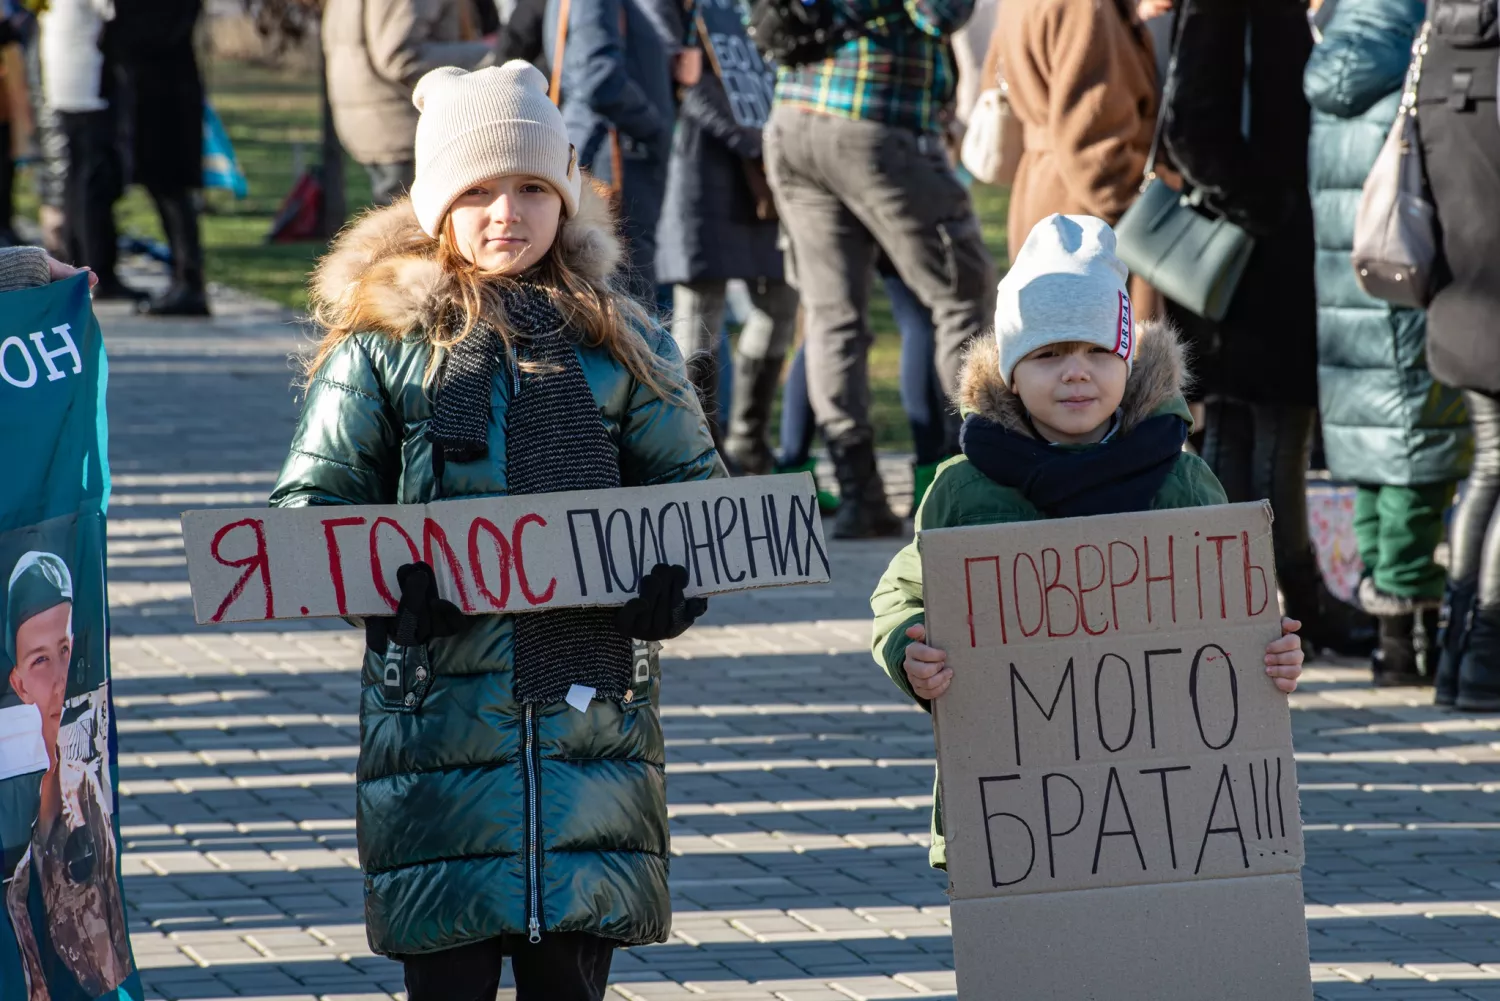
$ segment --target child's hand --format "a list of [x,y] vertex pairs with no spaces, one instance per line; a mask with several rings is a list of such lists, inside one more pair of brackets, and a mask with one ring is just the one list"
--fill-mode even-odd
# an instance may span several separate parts
[[1289,694],[1296,690],[1301,673],[1304,657],[1300,639],[1296,634],[1301,627],[1300,621],[1284,617],[1282,621],[1282,636],[1268,644],[1265,657],[1266,671],[1281,691]]
[[946,666],[946,653],[925,643],[926,636],[925,625],[919,623],[911,626],[906,630],[906,636],[914,641],[907,647],[903,668],[916,695],[926,701],[935,700],[947,690],[952,680],[952,670]]

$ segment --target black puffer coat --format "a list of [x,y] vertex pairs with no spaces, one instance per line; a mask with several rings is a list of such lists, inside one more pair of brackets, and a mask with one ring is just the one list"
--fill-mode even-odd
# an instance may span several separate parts
[[762,155],[760,130],[739,125],[732,112],[726,90],[716,74],[706,69],[699,83],[685,92],[679,110],[668,174],[667,191],[657,235],[657,279],[668,284],[734,279],[783,279],[782,255],[777,245],[778,225],[757,218],[754,198],[746,174],[747,165],[759,165]]
[[1317,361],[1313,226],[1307,172],[1310,110],[1302,90],[1303,73],[1312,45],[1305,0],[1185,0],[1175,74],[1169,81],[1164,141],[1173,161],[1188,181],[1208,194],[1209,202],[1256,237],[1256,247],[1224,321],[1215,325],[1174,308],[1171,316],[1183,327],[1193,351],[1200,394],[1220,394],[1250,402],[1317,405]]
[[1497,118],[1496,90],[1500,43],[1495,0],[1433,0],[1428,10],[1433,27],[1418,93],[1418,126],[1427,174],[1442,233],[1443,259],[1435,275],[1440,287],[1428,309],[1428,365],[1435,377],[1450,385],[1495,394],[1500,393],[1500,178],[1500,122]]

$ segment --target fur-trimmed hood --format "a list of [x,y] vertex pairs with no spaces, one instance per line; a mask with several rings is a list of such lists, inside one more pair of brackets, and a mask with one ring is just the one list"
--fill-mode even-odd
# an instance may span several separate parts
[[[444,309],[454,301],[456,291],[452,278],[443,272],[436,258],[438,242],[422,232],[409,200],[402,198],[391,205],[367,211],[342,231],[315,269],[308,289],[314,315],[325,312],[339,313],[359,306],[364,328],[402,337],[433,326]],[[567,265],[597,281],[612,276],[623,258],[623,248],[606,191],[585,174],[577,214],[563,222],[558,235]]]
[[[1185,419],[1188,415],[1183,396],[1192,384],[1184,350],[1173,327],[1165,322],[1154,321],[1143,324],[1138,340],[1138,354],[1128,379],[1121,407],[1121,433],[1127,433],[1148,417],[1176,401]],[[960,375],[957,402],[962,414],[975,414],[1020,434],[1029,435],[1021,401],[1005,384],[1000,375],[998,348],[992,336],[985,336],[975,341],[968,354]]]

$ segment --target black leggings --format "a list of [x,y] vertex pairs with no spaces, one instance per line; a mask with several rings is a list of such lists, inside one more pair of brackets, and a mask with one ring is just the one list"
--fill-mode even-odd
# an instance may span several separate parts
[[1472,475],[1451,526],[1450,580],[1459,585],[1478,582],[1478,603],[1483,608],[1500,608],[1500,398],[1476,391],[1464,391],[1474,435],[1475,452]]
[[503,956],[510,955],[517,986],[516,1001],[601,1001],[606,990],[615,941],[588,934],[548,932],[535,945],[519,934],[485,940],[434,953],[402,957],[408,1001],[494,1001],[500,984]]

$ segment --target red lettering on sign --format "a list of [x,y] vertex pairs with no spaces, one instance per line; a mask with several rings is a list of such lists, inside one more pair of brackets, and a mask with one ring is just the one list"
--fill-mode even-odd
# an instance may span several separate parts
[[423,560],[433,567],[435,579],[438,563],[433,557],[434,542],[445,560],[452,579],[457,589],[461,607],[465,613],[472,613],[474,609],[466,589],[462,567],[447,539],[445,531],[435,520],[429,517],[424,519],[423,532]]
[[[1106,559],[1103,551],[1093,544],[1083,544],[1075,547],[1075,568],[1078,590],[1079,619],[1085,632],[1093,637],[1108,632],[1110,618],[1106,615],[1103,624],[1099,630],[1093,630],[1090,626],[1086,603],[1086,595],[1103,587],[1106,582]],[[1099,580],[1091,586],[1085,586],[1082,565],[1082,555],[1083,551],[1092,551],[1098,559]]]
[[1006,623],[1003,604],[1003,589],[1001,581],[1000,560],[998,556],[965,559],[966,588],[968,604],[968,621],[972,649],[977,646],[974,618],[972,579],[971,568],[973,564],[989,562],[994,564],[997,590],[997,604],[1000,615],[1002,645],[1008,642]]
[[347,615],[346,591],[340,549],[334,532],[340,527],[365,525],[367,519],[363,517],[346,517],[322,520],[329,563],[329,571],[335,594],[337,609],[340,615]]
[[386,517],[379,517],[372,523],[369,535],[369,545],[371,572],[376,590],[394,612],[399,608],[399,601],[389,588],[384,577],[379,550],[379,530],[382,525],[388,525],[395,529],[405,542],[409,550],[412,562],[417,562],[421,558],[415,543],[403,527],[393,519]]
[[[1041,573],[1032,557],[1026,553],[1019,553],[1013,558],[1012,575],[1012,593],[1018,621],[1023,637],[1030,638],[1040,632],[1046,620],[1046,605]],[[1027,560],[1031,567],[1035,581],[1039,608],[1039,617],[1035,628],[1027,630],[1019,604],[1019,586],[1018,569],[1019,563],[1022,558]]]
[[[1140,556],[1131,545],[1123,541],[1115,540],[1108,543],[1108,569],[1113,625],[1117,632],[1120,628],[1117,603],[1117,590],[1135,582],[1138,578],[1141,566]],[[1115,568],[1115,548],[1118,546],[1131,553],[1134,562],[1130,576],[1122,580],[1118,578]]]
[[525,515],[517,520],[513,528],[511,545],[518,584],[522,594],[529,604],[535,606],[549,602],[555,593],[556,579],[552,578],[542,595],[535,594],[531,589],[524,565],[524,558],[522,545],[524,530],[529,524],[536,524],[541,527],[546,527],[547,523],[543,517],[538,514],[533,513]]
[[[264,618],[271,619],[275,617],[273,596],[268,555],[262,520],[256,519],[244,519],[222,526],[212,537],[210,550],[212,556],[222,565],[233,568],[244,567],[244,571],[220,604],[210,621],[219,622],[227,610],[242,594],[249,580],[258,570],[261,574],[264,597]],[[249,526],[255,534],[256,550],[251,556],[231,561],[220,553],[221,542],[233,529]]]
[[[1244,558],[1244,571],[1246,604],[1247,612],[1252,618],[1265,610],[1269,601],[1268,575],[1264,567],[1251,563],[1250,542],[1247,532],[1242,532],[1241,536]],[[1253,606],[1251,575],[1252,571],[1259,574],[1263,599],[1258,609]]]
[[[1047,635],[1054,638],[1071,636],[1077,632],[1080,613],[1078,595],[1066,585],[1060,582],[1061,570],[1061,558],[1058,549],[1047,547],[1041,550],[1043,575],[1045,579],[1044,590],[1045,599],[1044,603],[1047,626]],[[1053,627],[1056,617],[1053,611],[1052,597],[1054,592],[1060,590],[1068,596],[1072,607],[1070,629],[1065,632],[1055,631]],[[1052,568],[1048,569],[1048,557],[1049,553],[1053,559]]]
[[1152,576],[1151,569],[1149,538],[1143,537],[1147,613],[1148,623],[1154,622],[1153,610],[1151,600],[1151,587],[1152,583],[1168,582],[1171,601],[1171,622],[1176,622],[1174,536],[1169,535],[1167,541],[1168,573],[1162,576]]
[[[478,517],[471,523],[468,535],[468,552],[476,589],[495,610],[504,609],[508,603],[511,583],[511,547],[509,541],[496,525],[484,518]],[[485,581],[480,555],[480,542],[479,535],[482,530],[490,535],[498,557],[500,580],[500,593],[498,597],[489,589]]]
[[1207,540],[1214,543],[1216,552],[1216,560],[1219,583],[1220,611],[1221,619],[1227,619],[1227,603],[1223,559],[1223,551],[1224,543],[1235,539],[1234,534],[1224,536],[1210,536]]

